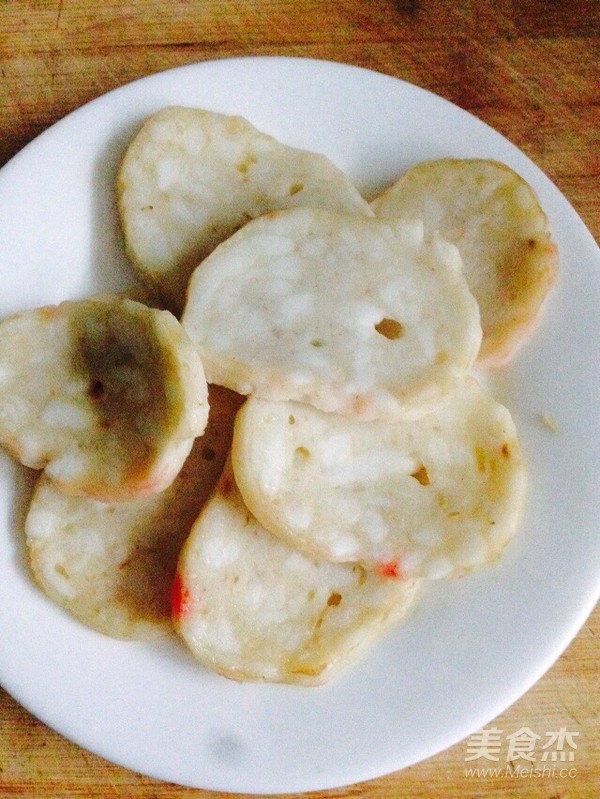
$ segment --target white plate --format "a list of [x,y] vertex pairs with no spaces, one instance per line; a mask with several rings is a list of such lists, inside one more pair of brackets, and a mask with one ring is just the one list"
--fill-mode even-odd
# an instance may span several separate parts
[[[519,150],[480,121],[438,97],[390,77],[343,65],[299,59],[251,58],[191,65],[153,76],[118,89],[71,114],[30,144],[0,172],[0,314],[124,285],[129,270],[123,257],[114,208],[113,182],[117,160],[142,117],[167,104],[189,104],[241,115],[287,143],[326,153],[369,195],[395,179],[409,164],[425,158],[453,155],[491,157],[508,163],[536,188],[562,255],[560,275],[535,338],[523,348],[515,363],[494,380],[495,394],[511,408],[520,431],[531,477],[526,522],[499,565],[453,583],[436,585],[422,595],[413,616],[329,686],[319,689],[235,683],[202,670],[175,640],[153,645],[117,642],[90,631],[60,611],[33,586],[27,571],[21,528],[30,483],[5,456],[0,462],[0,681],[13,696],[47,724],[84,747],[141,773],[189,786],[244,792],[283,792],[322,789],[372,778],[427,758],[485,725],[530,687],[562,652],[596,603],[600,587],[600,503],[598,499],[600,456],[600,255],[595,242],[565,198]],[[556,421],[561,434],[552,434],[538,419],[545,412]]]

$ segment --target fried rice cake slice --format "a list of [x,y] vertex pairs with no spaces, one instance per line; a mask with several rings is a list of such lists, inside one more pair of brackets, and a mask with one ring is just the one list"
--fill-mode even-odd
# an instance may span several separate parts
[[251,515],[242,501],[230,468],[227,464],[216,490],[196,522],[181,553],[173,593],[173,617],[176,628],[195,657],[205,666],[235,680],[254,680],[311,686],[323,684],[357,659],[373,641],[405,614],[415,595],[419,581],[399,581],[368,573],[360,566],[330,563],[307,556],[269,534]]
[[219,246],[193,273],[182,324],[199,349],[208,379],[243,394],[255,394],[267,399],[305,401],[324,411],[351,415],[363,419],[392,419],[421,414],[444,399],[473,364],[482,339],[478,307],[464,280],[458,250],[438,237],[425,238],[420,224],[376,219],[318,209],[295,209],[271,213],[251,222]]
[[183,307],[187,283],[192,271],[216,246],[249,220],[272,210],[300,206],[332,207],[344,211],[373,215],[370,206],[345,174],[323,155],[288,146],[260,131],[242,117],[224,115],[207,110],[184,107],[168,107],[159,111],[148,119],[130,144],[120,168],[117,183],[118,200],[127,252],[141,275],[155,286],[167,307],[179,315]]
[[233,469],[245,504],[262,525],[272,533],[313,556],[339,562],[356,561],[373,571],[403,577],[436,579],[457,576],[497,559],[518,526],[524,501],[526,477],[515,426],[508,410],[488,395],[471,376],[466,378],[442,407],[416,420],[388,424],[380,422],[360,422],[335,414],[326,414],[304,404],[248,398],[236,417],[232,450]]
[[376,215],[382,218],[418,218],[424,221],[426,231],[436,231],[457,246],[461,254],[467,281],[480,306],[483,335],[479,363],[486,366],[501,366],[510,360],[520,344],[534,329],[544,301],[554,282],[558,264],[557,249],[550,233],[547,218],[534,191],[524,179],[506,165],[493,160],[444,158],[420,163],[412,167],[395,183],[371,203]]
[[230,448],[234,416],[242,399],[225,388],[210,386],[210,417],[205,434],[197,439],[181,470],[171,485],[160,493],[127,502],[105,503],[85,497],[66,496],[45,474],[40,477],[35,488],[25,525],[26,537],[34,579],[47,596],[80,621],[93,629],[114,638],[146,640],[171,630],[170,592],[181,548],[194,522],[215,486]]
[[89,496],[102,501],[125,500],[160,491],[172,482],[190,451],[195,438],[204,432],[208,414],[207,386],[201,359],[180,324],[170,312],[154,310],[140,303],[112,295],[25,311],[8,317],[0,323],[0,441],[23,465],[42,470],[66,493]]

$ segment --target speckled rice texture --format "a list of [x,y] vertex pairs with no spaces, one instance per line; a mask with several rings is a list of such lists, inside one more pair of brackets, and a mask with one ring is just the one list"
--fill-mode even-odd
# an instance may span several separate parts
[[525,473],[515,427],[509,412],[480,389],[474,378],[467,378],[444,407],[418,420],[394,424],[356,422],[335,414],[325,414],[300,403],[275,403],[250,397],[236,418],[232,455],[233,466],[240,490],[248,507],[269,531],[312,555],[337,561],[359,561],[367,568],[403,576],[434,579],[454,577],[496,559],[516,530],[524,501]]
[[507,362],[534,328],[543,303],[555,279],[557,268],[557,250],[549,232],[548,221],[532,188],[518,175],[504,164],[484,159],[454,159],[448,158],[419,163],[410,169],[394,184],[371,203],[378,218],[423,218],[426,231],[437,231],[458,247],[463,260],[466,279],[479,304],[484,335],[479,360],[482,365],[500,366]]
[[193,274],[182,324],[198,348],[209,380],[244,394],[254,394],[267,399],[304,401],[324,411],[341,413],[365,419],[395,419],[419,416],[442,401],[473,364],[482,338],[477,305],[465,282],[457,249],[436,237],[425,240],[421,224],[389,222],[317,209],[294,209],[252,221],[218,248]]
[[367,574],[359,565],[338,565],[310,558],[267,533],[244,506],[230,470],[227,466],[216,492],[197,521],[182,552],[178,568],[180,594],[177,604],[176,627],[192,652],[202,664],[232,679],[284,682],[310,686],[322,684],[351,663],[386,629],[405,613],[417,589],[417,582],[395,580]]
[[372,216],[373,212],[346,175],[323,155],[287,146],[255,128],[245,119],[192,108],[175,107],[163,109],[148,119],[130,145],[120,169],[117,185],[122,224],[128,253],[142,276],[155,286],[169,308],[179,315],[183,307],[188,280],[193,269],[218,245],[249,220],[274,210],[302,206],[330,207],[344,211]]

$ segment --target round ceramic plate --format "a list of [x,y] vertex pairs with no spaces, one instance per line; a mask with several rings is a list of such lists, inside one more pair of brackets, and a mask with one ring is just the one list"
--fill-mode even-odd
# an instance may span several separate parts
[[[445,156],[494,158],[509,164],[536,188],[561,254],[560,274],[537,331],[512,364],[493,378],[495,395],[511,409],[520,432],[530,475],[527,511],[521,529],[499,564],[455,582],[431,585],[420,597],[412,615],[330,685],[315,689],[229,681],[199,667],[175,638],[152,644],[113,641],[86,628],[58,609],[34,586],[28,572],[22,527],[33,477],[0,456],[0,682],[19,701],[43,721],[83,747],[146,775],[190,786],[241,792],[292,792],[340,786],[391,772],[435,754],[486,724],[528,689],[564,650],[597,601],[600,585],[600,504],[598,500],[598,465],[600,461],[600,252],[588,231],[560,192],[517,148],[477,119],[430,93],[392,78],[345,65],[299,59],[253,58],[190,65],[143,79],[112,92],[71,114],[30,144],[0,172],[0,314],[126,286],[130,280],[115,213],[114,180],[118,160],[143,117],[166,105],[185,104],[240,115],[286,143],[324,153],[351,176],[366,196],[372,196],[420,159]],[[544,414],[556,422],[556,433],[541,421]]]

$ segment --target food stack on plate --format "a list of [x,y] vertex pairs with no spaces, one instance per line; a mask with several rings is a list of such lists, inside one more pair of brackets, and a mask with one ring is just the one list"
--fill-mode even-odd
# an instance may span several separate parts
[[324,683],[406,613],[424,582],[454,579],[496,560],[518,528],[525,495],[525,469],[512,416],[485,388],[486,369],[506,365],[533,327],[556,274],[556,250],[533,190],[507,166],[483,159],[443,159],[416,164],[370,204],[344,174],[324,156],[284,145],[243,119],[197,109],[175,107],[160,110],[143,124],[122,160],[116,188],[126,250],[152,300],[105,296],[19,313],[0,322],[0,442],[24,465],[41,471],[25,524],[33,575],[47,595],[82,622],[103,633],[120,638],[147,638],[175,628],[199,662],[229,677],[314,685]]

